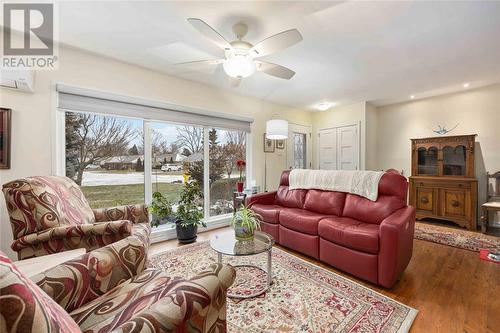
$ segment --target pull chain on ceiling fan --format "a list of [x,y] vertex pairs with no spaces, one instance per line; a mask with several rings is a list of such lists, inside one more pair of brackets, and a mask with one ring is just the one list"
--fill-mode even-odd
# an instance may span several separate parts
[[197,18],[189,18],[188,22],[196,29],[215,44],[225,51],[225,59],[215,59],[178,63],[177,66],[208,65],[212,66],[222,64],[225,72],[230,78],[232,86],[238,86],[241,79],[252,75],[255,71],[259,71],[275,77],[289,80],[295,75],[295,71],[280,65],[259,60],[257,58],[269,55],[289,47],[299,42],[303,39],[301,34],[297,29],[293,29],[281,32],[265,39],[255,45],[243,40],[248,30],[247,24],[239,23],[232,27],[237,39],[231,42],[228,41],[214,29],[202,20]]

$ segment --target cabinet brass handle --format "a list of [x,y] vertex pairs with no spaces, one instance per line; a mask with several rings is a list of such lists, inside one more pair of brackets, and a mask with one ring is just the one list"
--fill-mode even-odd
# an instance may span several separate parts
[[451,205],[454,207],[458,207],[460,205],[459,201],[455,200],[452,200]]
[[425,204],[429,202],[428,198],[426,197],[422,197],[420,201]]

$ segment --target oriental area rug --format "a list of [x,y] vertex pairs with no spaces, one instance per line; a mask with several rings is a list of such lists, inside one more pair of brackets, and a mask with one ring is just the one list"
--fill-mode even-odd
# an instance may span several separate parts
[[435,225],[431,225],[419,222],[416,222],[414,238],[454,247],[467,250],[478,252],[482,249],[485,249],[491,252],[500,252],[500,237],[481,234],[481,233]]
[[[273,283],[267,292],[255,298],[240,300],[228,298],[227,320],[229,332],[358,332],[385,332],[389,333],[408,332],[418,311],[346,278],[301,259],[274,246],[272,256],[272,269]],[[190,277],[210,264],[216,261],[216,253],[210,247],[209,243],[205,241],[158,254],[150,259],[149,265],[166,271],[175,276]],[[258,269],[252,270],[238,267],[236,280],[231,289],[232,294],[250,294],[265,283],[265,275]],[[266,253],[248,257],[223,257],[223,261],[233,264],[251,264],[266,268]]]

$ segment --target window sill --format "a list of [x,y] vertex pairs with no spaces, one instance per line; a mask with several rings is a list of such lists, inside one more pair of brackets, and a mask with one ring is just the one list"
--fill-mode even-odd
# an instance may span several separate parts
[[[176,235],[175,226],[171,224],[167,225],[163,225],[152,229],[151,236],[150,240],[152,244],[172,239],[176,239]],[[232,217],[232,213],[209,218],[205,221],[207,225],[206,229],[205,227],[198,228],[198,233],[202,233],[211,230],[223,227],[228,226]]]

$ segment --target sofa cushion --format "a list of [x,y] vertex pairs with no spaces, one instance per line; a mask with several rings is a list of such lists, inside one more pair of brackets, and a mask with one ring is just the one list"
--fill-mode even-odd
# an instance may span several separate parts
[[379,250],[379,226],[375,224],[365,223],[354,219],[343,217],[338,217],[334,216],[320,220],[318,227],[318,233],[320,237],[331,242],[360,251],[377,254]]
[[282,206],[274,205],[255,204],[250,207],[253,211],[261,216],[263,221],[270,223],[277,224],[279,223],[279,216],[280,210],[284,208]]
[[289,186],[279,186],[276,196],[276,203],[281,206],[292,208],[303,208],[304,200],[307,190],[299,189],[293,190],[289,190]]
[[332,191],[312,190],[308,190],[307,194],[306,194],[303,208],[306,210],[329,215],[334,215],[341,216],[345,201],[346,195],[345,193]]
[[318,222],[327,216],[323,214],[312,212],[306,210],[295,208],[285,208],[280,211],[279,219],[280,225],[293,230],[300,232],[306,233],[312,235],[318,235]]
[[399,196],[380,195],[375,202],[365,198],[352,194],[347,194],[346,200],[342,216],[347,217],[361,221],[370,223],[379,224],[387,217],[397,210],[406,206],[406,202]]
[[21,273],[4,253],[0,251],[0,327],[2,331],[8,332],[55,333],[66,333],[81,332],[74,320],[63,309],[28,278]]

